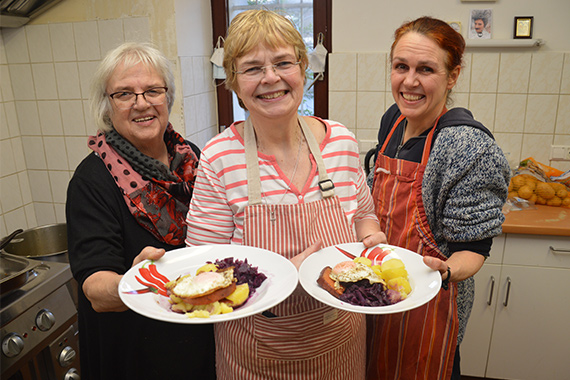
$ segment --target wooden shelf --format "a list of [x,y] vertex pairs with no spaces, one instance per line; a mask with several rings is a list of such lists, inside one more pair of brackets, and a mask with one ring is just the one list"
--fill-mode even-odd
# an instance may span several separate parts
[[541,39],[466,39],[466,47],[470,48],[474,47],[491,48],[522,48],[539,47],[545,44],[545,41]]

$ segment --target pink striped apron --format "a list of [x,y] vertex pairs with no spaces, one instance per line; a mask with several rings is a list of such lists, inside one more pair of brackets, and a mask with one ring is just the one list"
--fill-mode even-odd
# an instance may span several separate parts
[[[222,380],[253,379],[313,380],[339,379],[350,380],[365,379],[366,339],[365,316],[331,308],[313,299],[299,285],[292,295],[266,313],[234,321],[215,324],[217,377]],[[301,252],[318,239],[322,239],[324,246],[355,241],[356,240],[337,196],[334,196],[334,187],[329,179],[315,138],[303,119],[299,117],[299,122],[317,164],[322,193],[324,199],[306,204],[266,205],[261,202],[261,186],[255,137],[250,120],[246,121],[244,135],[248,177],[249,205],[245,209],[244,232],[244,244],[274,251],[289,259]]]
[[[425,305],[407,312],[368,318],[368,359],[367,380],[416,380],[420,379],[433,380],[450,379],[457,340],[458,325],[456,305],[457,287],[456,283],[450,283],[448,292],[442,289],[435,298]],[[422,199],[421,188],[424,171],[428,160],[435,127],[430,132],[426,139],[421,163],[389,158],[383,154],[387,144],[397,126],[405,118],[401,116],[396,122],[380,151],[375,167],[374,184],[372,194],[375,201],[376,212],[381,224],[381,229],[386,233],[389,244],[407,248],[423,256],[427,255],[447,260],[437,246],[427,220]]]

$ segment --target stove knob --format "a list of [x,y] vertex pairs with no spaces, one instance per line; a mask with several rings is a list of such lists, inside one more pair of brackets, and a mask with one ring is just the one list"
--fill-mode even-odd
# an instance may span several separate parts
[[5,337],[2,341],[2,351],[4,355],[11,358],[16,356],[22,352],[24,348],[24,343],[23,338],[19,335],[15,333],[11,333]]
[[43,309],[37,314],[36,319],[36,324],[41,331],[47,331],[53,327],[56,321],[55,322],[55,317],[52,312],[46,309]]
[[79,372],[74,368],[70,368],[72,369],[68,370],[63,379],[64,380],[80,380],[80,377],[81,379]]
[[66,367],[72,364],[76,357],[76,351],[71,347],[70,346],[66,346],[60,353],[58,357],[58,361],[59,363],[62,367]]

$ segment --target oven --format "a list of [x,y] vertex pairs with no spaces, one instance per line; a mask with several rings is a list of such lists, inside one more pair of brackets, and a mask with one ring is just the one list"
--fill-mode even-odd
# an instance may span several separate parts
[[[1,253],[3,282],[2,286],[6,285],[4,278],[10,279],[17,275],[25,274],[23,280],[14,289],[2,290],[0,301],[1,309],[0,313],[1,325],[1,378],[7,380],[80,380],[79,353],[77,319],[77,303],[74,295],[77,289],[70,270],[69,264],[64,262],[52,262],[29,259]],[[26,267],[16,273],[10,273],[7,269],[19,262]]]

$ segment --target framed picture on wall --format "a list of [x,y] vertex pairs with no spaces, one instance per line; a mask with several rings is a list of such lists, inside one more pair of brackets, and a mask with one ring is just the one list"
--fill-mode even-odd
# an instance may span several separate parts
[[533,21],[533,16],[519,17],[518,16],[514,18],[514,31],[513,38],[518,39],[532,39]]
[[462,33],[461,22],[457,21],[449,21],[448,24],[457,32],[461,34]]
[[469,39],[490,39],[492,35],[492,9],[475,9],[471,10],[469,27]]

